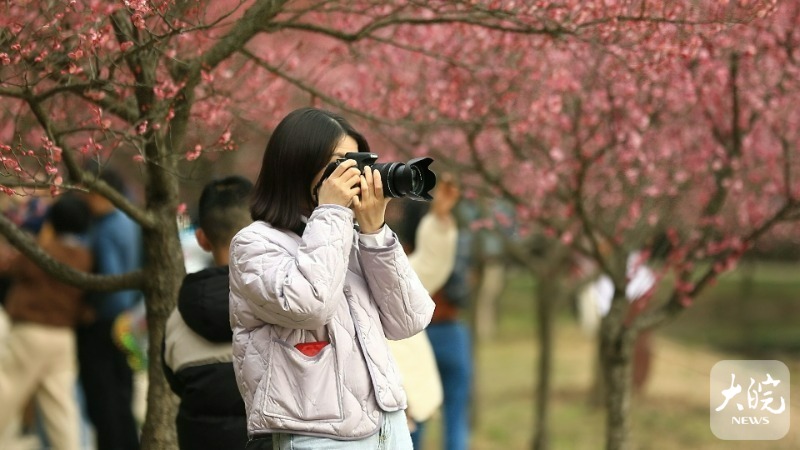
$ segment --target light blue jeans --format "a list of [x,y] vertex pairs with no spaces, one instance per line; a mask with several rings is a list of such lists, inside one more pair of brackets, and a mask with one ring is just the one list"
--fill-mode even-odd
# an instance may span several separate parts
[[367,438],[355,441],[345,441],[313,436],[277,433],[273,434],[273,450],[409,450],[413,448],[404,410],[396,412],[384,413],[383,424],[377,433]]

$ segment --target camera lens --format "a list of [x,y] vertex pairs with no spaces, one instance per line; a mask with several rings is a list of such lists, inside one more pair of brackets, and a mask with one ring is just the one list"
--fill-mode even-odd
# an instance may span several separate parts
[[423,185],[422,174],[419,169],[415,167],[411,167],[411,192],[418,192]]
[[435,186],[436,178],[434,173],[427,168],[434,161],[430,158],[418,158],[410,161],[406,164],[398,162],[384,163],[373,164],[373,168],[379,171],[383,181],[384,195],[395,198],[406,197],[416,200],[432,200],[429,191]]

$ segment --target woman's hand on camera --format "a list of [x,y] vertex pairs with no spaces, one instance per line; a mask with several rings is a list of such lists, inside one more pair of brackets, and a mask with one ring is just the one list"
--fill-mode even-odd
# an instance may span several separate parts
[[346,207],[350,207],[361,191],[361,182],[359,184],[360,172],[356,167],[356,161],[352,160],[346,160],[337,166],[330,176],[322,182],[318,192],[318,204],[334,204]]
[[384,197],[382,179],[379,171],[375,170],[370,167],[366,167],[363,174],[360,178],[360,187],[361,195],[354,198],[352,208],[362,233],[372,233],[377,231],[384,225],[386,207],[390,198]]

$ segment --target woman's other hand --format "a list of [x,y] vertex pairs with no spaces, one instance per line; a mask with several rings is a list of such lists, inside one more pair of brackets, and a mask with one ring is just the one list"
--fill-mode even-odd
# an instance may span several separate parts
[[339,164],[329,177],[322,182],[318,192],[318,204],[334,204],[346,207],[350,207],[361,191],[361,187],[362,183],[359,184],[360,172],[356,167],[356,161],[352,160],[347,160]]
[[366,166],[363,174],[360,178],[360,189],[361,195],[354,198],[352,209],[358,222],[361,233],[372,233],[378,231],[384,224],[386,207],[391,198],[384,197],[382,179],[379,171]]

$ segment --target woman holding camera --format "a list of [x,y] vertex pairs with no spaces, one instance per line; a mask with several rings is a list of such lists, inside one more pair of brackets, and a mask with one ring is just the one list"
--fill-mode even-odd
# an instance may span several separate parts
[[386,341],[408,338],[426,328],[435,306],[410,265],[397,237],[384,223],[386,204],[379,172],[368,167],[361,174],[353,160],[345,160],[324,180],[323,169],[349,152],[369,152],[367,141],[344,118],[323,110],[304,108],[288,114],[275,129],[266,148],[251,207],[254,223],[239,232],[232,240],[230,258],[230,300],[235,372],[248,414],[249,449],[273,448],[268,436],[270,432],[276,449],[408,449],[412,447],[405,418],[406,397]]

